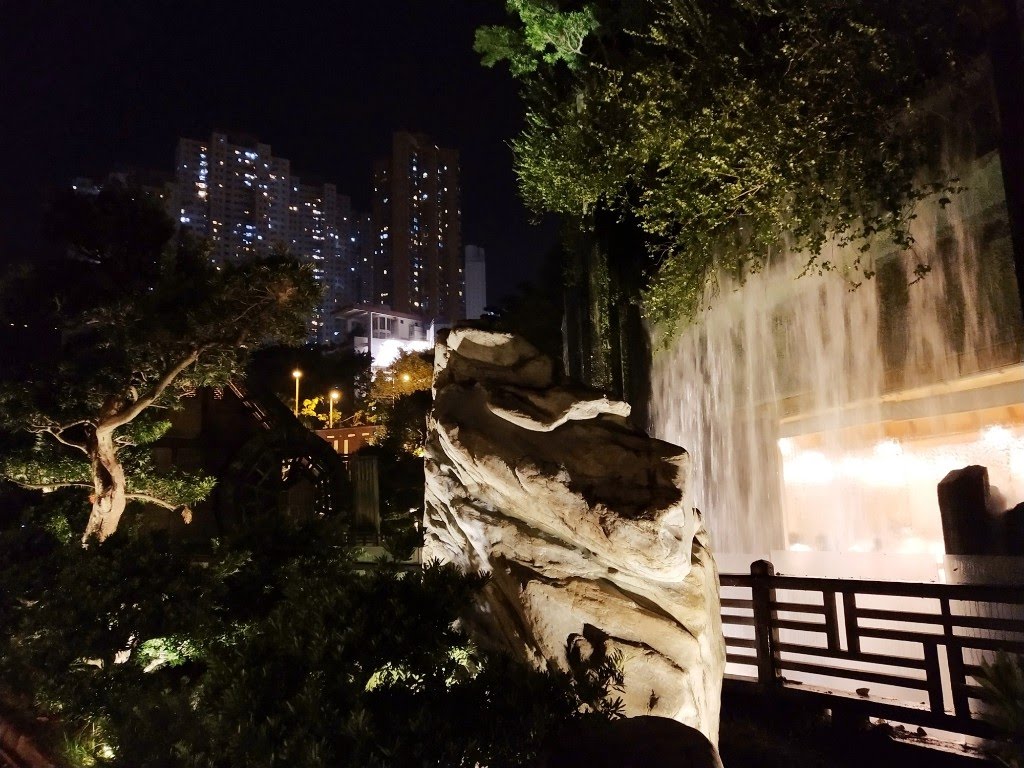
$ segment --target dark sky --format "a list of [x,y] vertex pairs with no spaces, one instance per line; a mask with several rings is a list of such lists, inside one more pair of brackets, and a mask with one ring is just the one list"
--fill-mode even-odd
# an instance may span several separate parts
[[492,301],[534,274],[541,256],[554,240],[553,227],[533,228],[516,194],[509,141],[519,129],[522,114],[508,69],[483,69],[471,47],[475,27],[504,20],[503,0],[327,0],[318,3],[137,0],[133,2],[0,0],[0,129],[4,158],[0,175],[0,260],[28,254],[38,241],[39,218],[48,192],[78,176],[102,176],[111,170],[136,167],[172,170],[177,137],[202,138],[215,129],[254,135],[291,161],[294,173],[335,183],[361,207],[368,203],[372,159],[387,152],[392,130],[419,130],[462,152],[463,241],[487,248],[489,297]]

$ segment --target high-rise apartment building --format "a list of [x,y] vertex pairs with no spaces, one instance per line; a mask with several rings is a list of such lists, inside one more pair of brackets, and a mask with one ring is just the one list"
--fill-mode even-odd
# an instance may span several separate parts
[[461,208],[459,186],[459,156],[457,150],[440,148],[426,135],[398,132],[393,135],[391,156],[375,163],[372,205],[373,253],[373,303],[434,319],[454,321],[464,317],[464,280],[461,244]]
[[182,228],[208,239],[212,248],[211,257],[217,262],[236,261],[270,252],[274,244],[287,245],[291,191],[290,164],[288,160],[273,157],[270,146],[241,139],[230,141],[225,134],[213,133],[208,141],[179,139],[176,166],[179,201],[179,221]]
[[324,287],[324,300],[310,321],[309,341],[323,343],[333,340],[334,310],[354,300],[351,267],[351,206],[348,196],[339,195],[332,184],[305,185],[292,175],[289,160],[273,156],[271,146],[243,138],[230,138],[224,133],[213,133],[209,140],[179,139],[176,158],[177,218],[182,228],[210,241],[212,259],[216,264],[271,254],[275,248],[286,248],[293,256],[312,265],[315,277]]
[[353,211],[351,219],[352,224],[349,239],[351,252],[350,267],[352,292],[351,298],[352,304],[370,304],[377,300],[374,290],[374,246],[377,239],[373,232],[371,214]]
[[351,205],[348,196],[337,194],[335,186],[331,184],[316,185],[302,184],[298,178],[292,177],[287,243],[289,252],[311,264],[314,276],[324,289],[323,301],[310,322],[310,338],[321,343],[332,342],[339,327],[334,312],[354,300],[351,295],[350,256]]
[[469,244],[465,248],[464,270],[465,280],[465,319],[479,319],[483,314],[487,303],[486,280],[486,261],[484,248]]

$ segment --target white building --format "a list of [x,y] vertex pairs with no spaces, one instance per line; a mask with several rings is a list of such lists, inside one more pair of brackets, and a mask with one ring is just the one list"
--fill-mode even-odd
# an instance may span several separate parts
[[483,313],[487,302],[485,249],[474,245],[466,245],[465,250],[465,319],[479,319]]
[[434,325],[421,316],[393,310],[384,305],[359,304],[343,308],[335,314],[344,333],[357,353],[369,353],[371,360],[371,369],[375,370],[389,366],[404,352],[423,352],[431,350],[434,345]]

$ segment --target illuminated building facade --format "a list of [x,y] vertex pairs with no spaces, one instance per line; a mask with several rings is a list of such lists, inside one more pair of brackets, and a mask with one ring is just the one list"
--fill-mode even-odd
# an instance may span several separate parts
[[398,132],[393,135],[391,156],[375,163],[372,203],[373,265],[373,303],[390,307],[395,310],[448,321],[454,321],[465,317],[464,277],[461,242],[461,208],[459,186],[459,156],[457,150],[440,148],[426,135]]
[[230,142],[226,134],[213,133],[208,141],[179,139],[176,162],[179,200],[179,221],[181,228],[208,239],[211,246],[211,257],[216,263],[241,261],[249,257],[269,254],[274,244],[287,244],[291,182],[289,160],[273,157],[270,145],[236,139]]
[[361,212],[353,212],[351,220],[352,224],[350,235],[351,260],[350,271],[352,275],[352,301],[356,304],[365,304],[370,303],[375,299],[374,286],[374,245],[377,239],[374,234],[370,214]]
[[324,300],[309,322],[309,342],[324,343],[332,341],[335,309],[353,301],[351,273],[351,208],[348,196],[339,195],[332,184],[305,185],[292,175],[289,160],[273,156],[271,146],[243,138],[230,138],[224,133],[213,133],[208,140],[179,139],[176,160],[177,198],[176,215],[180,228],[210,241],[212,262],[218,264],[269,255],[277,248],[286,248],[294,257],[311,264],[316,278],[324,287]]
[[385,306],[362,304],[356,304],[342,309],[337,314],[346,343],[357,353],[370,355],[371,369],[375,371],[390,366],[402,353],[425,352],[433,349],[435,336],[435,325],[431,320],[415,314],[397,311]]
[[317,186],[300,183],[299,179],[293,177],[292,182],[288,224],[288,251],[311,263],[315,279],[324,287],[323,301],[310,322],[310,340],[322,343],[333,342],[337,328],[334,311],[351,302],[350,255],[351,206],[348,196],[337,194],[335,186],[329,183]]

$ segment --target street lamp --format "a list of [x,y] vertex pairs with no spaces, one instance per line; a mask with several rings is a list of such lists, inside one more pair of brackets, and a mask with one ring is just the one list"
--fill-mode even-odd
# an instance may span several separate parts
[[298,419],[300,409],[299,392],[300,379],[302,376],[302,370],[296,369],[292,371],[292,375],[295,380],[295,392],[294,415]]
[[373,361],[373,338],[374,330],[373,326],[374,312],[371,310],[369,314],[368,346],[368,351],[370,358],[370,364],[372,369]]
[[334,414],[334,404],[341,399],[341,393],[337,390],[332,390],[329,395],[329,428],[333,428]]

